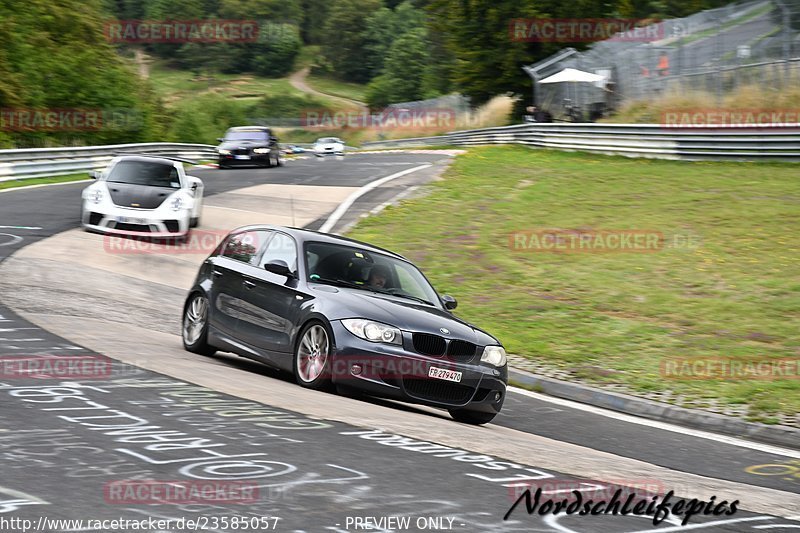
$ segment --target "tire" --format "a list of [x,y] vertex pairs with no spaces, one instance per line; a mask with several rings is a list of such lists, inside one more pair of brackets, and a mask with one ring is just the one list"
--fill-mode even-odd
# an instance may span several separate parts
[[182,321],[182,337],[184,348],[190,352],[206,356],[212,356],[217,350],[212,346],[207,343],[208,331],[208,319],[210,306],[207,298],[202,293],[193,293],[187,300],[184,310]]
[[199,223],[199,217],[192,217],[190,220],[189,228],[194,228],[198,227]]
[[220,170],[224,170],[229,168],[228,166],[220,162],[219,164],[218,162],[218,169]]
[[329,328],[319,321],[314,320],[304,326],[298,338],[293,357],[293,372],[297,383],[303,387],[315,390],[326,391],[331,390],[332,386],[330,369],[333,350],[333,337]]
[[276,158],[276,166],[278,167],[282,167],[284,164],[282,156],[279,153]]
[[496,415],[496,413],[490,413],[460,409],[450,409],[449,412],[453,419],[459,422],[474,425],[482,425],[491,422]]

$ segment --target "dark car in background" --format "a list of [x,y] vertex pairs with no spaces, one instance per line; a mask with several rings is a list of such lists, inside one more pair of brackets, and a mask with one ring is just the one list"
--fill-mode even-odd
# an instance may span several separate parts
[[221,170],[235,166],[255,165],[269,167],[282,165],[283,161],[278,139],[269,127],[253,126],[245,126],[243,127],[234,127],[227,130],[224,137],[217,140],[221,143],[218,147],[218,165]]
[[417,267],[400,255],[357,241],[313,231],[265,225],[245,227],[232,231],[202,265],[184,306],[182,333],[185,349],[208,356],[219,350],[232,352],[292,373],[300,386],[320,390],[332,387],[447,409],[456,420],[477,425],[491,421],[504,404],[508,374],[505,350],[496,338],[451,314],[457,303],[451,296],[440,296]]

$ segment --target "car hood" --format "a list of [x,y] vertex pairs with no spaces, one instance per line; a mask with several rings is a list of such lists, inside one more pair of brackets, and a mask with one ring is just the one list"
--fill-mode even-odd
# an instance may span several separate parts
[[113,182],[107,182],[106,185],[108,189],[110,198],[115,205],[128,208],[132,207],[142,209],[156,209],[178,189]]
[[[430,333],[453,339],[459,339],[482,345],[499,343],[494,337],[443,310],[412,301],[377,293],[357,289],[311,284],[309,288],[312,294],[327,301],[329,308],[326,314],[330,319],[363,318],[391,325],[406,331]],[[450,331],[446,334],[440,331],[440,327]]]
[[224,141],[216,148],[230,150],[240,148],[248,148],[267,147],[268,143],[265,141],[236,140],[232,141]]

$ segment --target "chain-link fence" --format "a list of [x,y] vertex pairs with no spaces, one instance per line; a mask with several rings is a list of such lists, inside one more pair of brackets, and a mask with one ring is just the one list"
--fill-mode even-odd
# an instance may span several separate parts
[[[718,102],[725,94],[744,84],[761,84],[766,87],[797,86],[800,79],[800,38],[789,22],[793,14],[783,0],[761,0],[736,3],[720,8],[701,12],[685,18],[668,20],[658,23],[652,33],[658,37],[648,42],[627,42],[621,39],[596,42],[583,52],[564,52],[538,62],[526,68],[534,82],[534,100],[536,105],[563,119],[569,114],[573,120],[592,120],[618,108],[624,103],[636,100],[651,100],[669,92],[704,91]],[[606,76],[604,80],[596,83],[570,83],[542,84],[537,82],[568,67]],[[578,111],[569,113],[570,106],[578,107]]]

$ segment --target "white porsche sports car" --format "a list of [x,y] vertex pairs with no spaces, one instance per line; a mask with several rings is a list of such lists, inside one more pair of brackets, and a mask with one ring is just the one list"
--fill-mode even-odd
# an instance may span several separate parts
[[121,156],[113,159],[104,171],[91,173],[97,181],[84,189],[82,193],[82,224],[85,229],[107,233],[176,237],[184,236],[199,223],[202,209],[204,186],[201,180],[185,173],[181,162],[164,158],[143,156]]
[[317,139],[315,142],[312,149],[313,153],[317,156],[331,155],[344,155],[345,144],[341,139],[330,137]]

